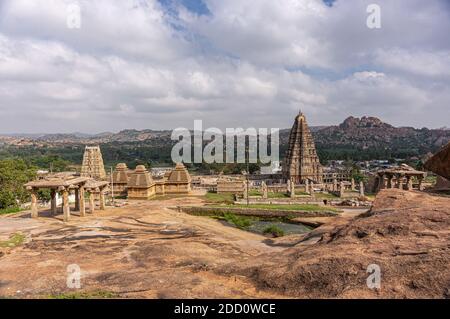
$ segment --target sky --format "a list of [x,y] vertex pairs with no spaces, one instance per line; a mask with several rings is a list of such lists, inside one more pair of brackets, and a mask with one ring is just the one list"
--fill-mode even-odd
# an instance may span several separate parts
[[[450,0],[351,0],[118,0],[0,0],[0,133],[57,133],[79,132],[94,133],[127,129],[172,129],[178,127],[192,128],[194,120],[203,120],[204,127],[289,128],[300,109],[306,116],[310,125],[337,125],[349,116],[375,116],[392,125],[437,128],[450,125]],[[381,28],[369,28],[367,6],[374,3],[380,7]],[[74,8],[80,8],[80,28],[74,27]]]

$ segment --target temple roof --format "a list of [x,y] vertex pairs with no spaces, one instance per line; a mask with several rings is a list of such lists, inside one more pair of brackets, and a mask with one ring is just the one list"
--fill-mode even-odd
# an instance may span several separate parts
[[189,183],[191,182],[191,178],[189,173],[186,168],[182,163],[177,163],[174,169],[166,176],[167,180],[167,182],[172,183]]
[[127,184],[129,179],[128,175],[131,174],[128,169],[126,164],[124,163],[120,163],[118,164],[117,164],[115,169],[113,173],[113,182],[119,184]]
[[131,188],[148,188],[155,184],[152,178],[150,173],[147,170],[144,165],[138,165],[135,170],[130,176],[128,183],[128,187]]
[[410,166],[405,164],[401,164],[400,166],[390,168],[378,171],[377,173],[380,174],[394,174],[413,175],[425,175],[425,172],[416,170]]
[[44,178],[26,183],[24,186],[28,188],[48,188],[69,187],[77,187],[82,184],[84,184],[91,179],[90,178],[71,175],[67,173],[60,173],[56,174],[50,174]]

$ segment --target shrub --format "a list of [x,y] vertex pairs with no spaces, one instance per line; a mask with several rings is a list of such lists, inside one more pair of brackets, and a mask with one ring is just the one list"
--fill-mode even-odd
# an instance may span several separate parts
[[282,229],[275,225],[272,225],[267,227],[263,230],[263,234],[270,234],[274,237],[281,237],[285,235],[284,231]]

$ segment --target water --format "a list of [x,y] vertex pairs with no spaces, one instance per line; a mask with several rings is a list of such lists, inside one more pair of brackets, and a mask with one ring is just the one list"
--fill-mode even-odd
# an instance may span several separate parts
[[[296,224],[283,222],[274,220],[274,221],[253,220],[250,226],[244,230],[260,234],[263,234],[263,232],[266,228],[271,226],[275,226],[284,231],[284,235],[297,234],[301,234],[309,232],[313,229],[309,227],[301,224]],[[222,221],[222,223],[229,226],[236,227],[234,224],[226,221]]]
[[311,231],[311,228],[301,224],[296,224],[277,221],[256,221],[252,223],[252,224],[248,229],[249,231],[261,234],[263,234],[264,229],[271,226],[275,226],[282,230],[283,230],[285,235],[296,234],[301,234],[306,233]]

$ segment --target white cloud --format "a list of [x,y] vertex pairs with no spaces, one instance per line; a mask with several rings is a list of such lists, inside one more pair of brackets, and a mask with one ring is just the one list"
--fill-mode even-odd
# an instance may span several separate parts
[[0,113],[2,120],[0,132],[73,131],[101,131],[128,128],[170,128],[192,125],[194,119],[204,119],[211,127],[240,126],[288,127],[300,107],[307,114],[311,123],[319,125],[337,123],[350,115],[375,115],[399,125],[429,126],[436,127],[448,125],[450,98],[450,43],[447,33],[450,28],[449,6],[439,0],[425,2],[417,0],[379,1],[382,12],[382,30],[371,30],[366,27],[366,7],[369,1],[338,1],[330,8],[318,0],[227,0],[205,0],[211,15],[198,15],[181,8],[178,14],[168,13],[157,0],[113,0],[79,1],[82,9],[82,29],[67,29],[66,24],[66,7],[74,1],[54,0],[3,0],[0,5]]

